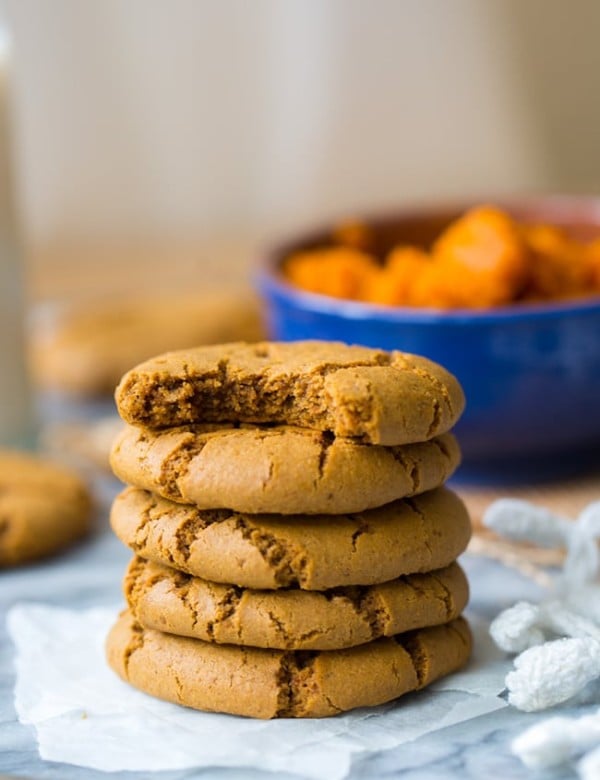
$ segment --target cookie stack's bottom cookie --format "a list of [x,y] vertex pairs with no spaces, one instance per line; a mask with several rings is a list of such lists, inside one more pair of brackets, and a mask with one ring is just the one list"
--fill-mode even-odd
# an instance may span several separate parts
[[[471,634],[461,614],[468,600],[468,583],[456,559],[469,543],[470,523],[463,503],[442,485],[459,463],[459,450],[448,428],[460,411],[461,396],[451,377],[426,361],[341,345],[227,345],[220,350],[159,358],[123,380],[117,397],[120,413],[130,423],[113,447],[111,462],[116,475],[130,484],[114,502],[110,520],[116,535],[136,553],[123,580],[127,606],[107,639],[107,661],[122,678],[150,695],[199,709],[256,717],[320,717],[391,701],[465,665],[471,651]],[[311,419],[307,411],[326,390],[335,400],[335,417],[315,410],[317,424],[343,428],[345,436],[303,427]],[[385,445],[373,443],[380,429],[365,417],[367,408],[373,421],[385,420]],[[223,412],[210,401],[206,389],[213,386]],[[431,406],[431,420],[419,423],[421,413]],[[277,419],[267,420],[266,408],[276,410]],[[250,423],[254,408],[261,422]]]
[[324,717],[359,707],[378,705],[425,686],[464,665],[470,652],[471,638],[466,621],[461,618],[440,626],[426,628],[346,649],[326,651],[283,651],[231,645],[220,645],[143,628],[125,611],[108,637],[108,659],[113,669],[134,686],[157,697],[199,709],[262,718],[287,717]]

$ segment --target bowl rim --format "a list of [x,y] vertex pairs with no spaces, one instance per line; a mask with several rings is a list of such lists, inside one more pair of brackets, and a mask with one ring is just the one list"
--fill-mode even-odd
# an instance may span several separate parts
[[355,301],[304,291],[292,285],[277,275],[276,269],[259,269],[255,276],[259,290],[286,300],[295,306],[311,312],[355,319],[367,319],[384,322],[399,323],[415,322],[424,323],[458,323],[476,321],[482,324],[508,320],[521,321],[555,318],[576,314],[600,313],[600,295],[554,303],[522,303],[511,306],[495,307],[491,309],[461,309],[445,310],[429,308],[395,306]]
[[[509,320],[522,321],[564,317],[576,314],[600,314],[600,293],[593,295],[548,302],[524,302],[484,309],[444,309],[377,304],[329,296],[304,290],[286,281],[279,269],[282,258],[299,247],[331,232],[332,226],[343,219],[329,221],[305,230],[298,231],[266,247],[254,275],[259,290],[278,297],[312,312],[358,319],[394,323],[463,323],[474,321],[483,324]],[[600,197],[593,195],[550,194],[545,195],[504,196],[434,201],[361,214],[347,215],[345,220],[352,219],[377,224],[403,219],[425,218],[461,212],[479,205],[490,204],[511,211],[540,212],[540,219],[548,219],[553,212],[559,225],[570,217],[573,223],[597,225],[600,233]]]

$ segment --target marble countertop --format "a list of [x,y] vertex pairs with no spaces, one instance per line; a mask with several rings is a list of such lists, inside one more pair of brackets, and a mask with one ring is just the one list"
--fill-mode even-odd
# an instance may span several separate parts
[[[110,774],[68,765],[46,762],[39,757],[33,728],[22,725],[17,721],[13,703],[14,669],[14,650],[6,630],[5,615],[13,604],[34,601],[77,609],[101,605],[112,605],[121,600],[120,583],[130,554],[111,533],[108,526],[108,506],[119,485],[105,477],[98,486],[99,503],[94,534],[90,539],[63,555],[43,563],[0,573],[0,775],[55,780],[99,780],[108,776],[125,780],[140,780],[149,776],[148,772],[122,772]],[[438,731],[396,748],[355,761],[349,776],[353,780],[372,778],[402,778],[406,780],[424,780],[434,778],[453,780],[488,777],[559,780],[576,777],[569,768],[542,774],[529,771],[510,753],[510,742],[523,730],[549,714],[527,714],[508,708]],[[466,555],[461,559],[471,582],[470,614],[489,621],[502,609],[523,598],[537,600],[541,595],[540,588],[521,575],[487,558]],[[276,775],[264,772],[223,769],[206,769],[152,773],[159,780],[185,780],[193,778],[215,778],[225,780],[265,780]],[[584,714],[598,708],[591,705],[575,709],[561,708],[561,714]],[[281,778],[299,776],[277,774]]]

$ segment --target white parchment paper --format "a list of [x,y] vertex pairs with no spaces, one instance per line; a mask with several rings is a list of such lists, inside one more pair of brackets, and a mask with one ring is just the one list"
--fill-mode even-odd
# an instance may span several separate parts
[[427,690],[406,696],[392,704],[325,719],[261,721],[225,715],[198,712],[152,698],[123,683],[104,662],[104,640],[119,609],[96,608],[80,612],[41,604],[24,604],[13,607],[8,616],[8,628],[16,649],[15,705],[20,722],[35,726],[41,758],[106,771],[132,770],[143,771],[216,767],[240,767],[289,772],[317,780],[340,780],[348,774],[354,755],[390,749],[419,736],[508,706],[498,695],[504,688],[504,678],[510,665],[488,639],[486,625],[471,621],[477,646],[471,667],[438,683]]

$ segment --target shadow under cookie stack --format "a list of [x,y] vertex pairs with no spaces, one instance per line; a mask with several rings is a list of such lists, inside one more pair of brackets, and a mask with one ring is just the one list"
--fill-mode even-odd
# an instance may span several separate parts
[[468,584],[456,559],[469,542],[470,522],[462,501],[443,485],[459,464],[458,445],[449,430],[461,414],[465,401],[457,381],[440,366],[417,356],[326,342],[231,344],[170,353],[140,364],[124,376],[115,394],[119,413],[128,424],[114,445],[110,462],[116,475],[130,485],[114,501],[110,519],[117,536],[136,553],[123,581],[128,607],[111,630],[107,642],[108,663],[126,681],[151,695],[194,708],[255,717],[320,717],[391,701],[463,666],[470,655],[471,635],[461,613],[468,599]]

